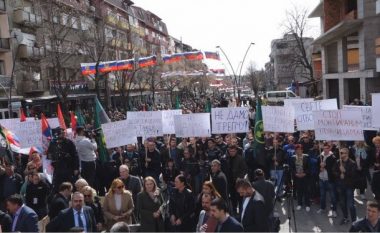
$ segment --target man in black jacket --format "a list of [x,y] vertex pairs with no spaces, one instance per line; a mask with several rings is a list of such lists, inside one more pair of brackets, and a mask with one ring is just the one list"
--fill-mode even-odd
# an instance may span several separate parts
[[230,200],[228,198],[228,185],[226,176],[221,170],[221,162],[218,160],[213,160],[211,163],[211,170],[212,174],[211,175],[212,179],[212,183],[213,183],[216,189],[224,200],[226,201]]
[[76,227],[83,228],[85,232],[93,232],[97,231],[96,224],[96,220],[93,211],[90,207],[84,206],[84,195],[76,191],[72,196],[72,207],[61,211],[58,216],[49,223],[46,227],[46,232],[69,232],[71,228]]
[[380,219],[379,221],[380,215],[380,205],[376,202],[372,201],[368,201],[367,204],[367,214],[365,218],[358,220],[352,224],[351,229],[350,227],[349,232],[380,232]]
[[244,232],[244,229],[241,223],[240,223],[234,218],[228,214],[228,208],[226,203],[223,199],[217,198],[211,202],[210,210],[211,214],[211,216],[218,220],[218,224],[216,228],[216,232]]
[[60,184],[64,182],[73,182],[74,176],[77,176],[79,173],[79,160],[76,149],[75,144],[70,140],[65,137],[65,133],[63,129],[59,128],[56,129],[57,135],[55,135],[56,139],[52,140],[49,145],[47,153],[47,158],[52,161],[52,165],[54,169],[53,178],[53,184],[54,190],[58,190]]
[[236,187],[237,191],[243,199],[241,204],[241,208],[239,210],[240,217],[240,221],[244,227],[244,231],[249,232],[269,232],[269,216],[266,212],[264,197],[253,188],[251,184],[248,180],[239,178],[236,182]]
[[65,182],[61,184],[59,188],[59,192],[55,195],[49,207],[49,211],[48,215],[50,219],[51,220],[52,220],[58,215],[60,211],[64,209],[69,208],[69,200],[72,193],[73,187],[71,183],[69,182]]
[[338,160],[334,169],[335,176],[337,177],[337,187],[340,202],[343,214],[343,219],[341,220],[341,224],[345,224],[349,222],[348,217],[348,209],[349,207],[352,222],[356,221],[356,210],[354,200],[354,183],[356,167],[356,163],[353,160],[349,159],[349,150],[346,148],[340,148],[340,159]]
[[0,210],[0,225],[1,229],[0,231],[5,232],[11,232],[12,228],[11,230],[12,224],[12,219],[9,215],[5,213]]
[[255,172],[256,179],[253,183],[253,188],[264,197],[265,207],[265,211],[269,218],[270,215],[273,211],[274,206],[273,206],[275,195],[275,188],[272,182],[268,180],[265,179],[265,175],[263,170],[259,169],[258,168]]

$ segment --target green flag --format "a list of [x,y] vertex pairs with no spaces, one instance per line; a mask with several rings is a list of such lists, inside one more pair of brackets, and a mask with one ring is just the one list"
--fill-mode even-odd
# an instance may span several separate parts
[[98,146],[99,157],[102,163],[103,162],[109,161],[109,158],[105,144],[105,139],[101,128],[101,124],[110,122],[110,120],[105,112],[98,99],[96,98],[95,110],[94,115],[94,127],[97,132],[97,138],[96,138]]
[[77,126],[85,126],[85,120],[82,114],[81,113],[80,109],[77,109],[75,112],[75,114],[77,118]]
[[181,108],[180,105],[180,101],[178,95],[176,95],[175,109],[180,109]]
[[211,107],[211,102],[209,98],[208,98],[206,102],[205,108],[205,112],[207,113],[211,113],[211,109],[212,105]]
[[264,147],[264,136],[263,121],[261,105],[261,99],[259,98],[257,99],[256,108],[255,123],[253,135],[254,135],[254,144],[255,152],[263,149]]

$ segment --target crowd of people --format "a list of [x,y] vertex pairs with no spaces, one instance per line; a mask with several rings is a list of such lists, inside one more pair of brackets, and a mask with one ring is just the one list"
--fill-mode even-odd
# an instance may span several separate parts
[[[279,222],[274,213],[276,201],[281,202],[288,198],[296,198],[296,210],[309,212],[311,205],[319,205],[318,213],[335,218],[340,217],[341,225],[351,223],[350,231],[380,231],[380,136],[369,137],[367,142],[361,141],[346,143],[316,141],[312,131],[291,134],[265,133],[265,145],[260,150],[254,142],[253,132],[242,134],[214,135],[208,138],[177,138],[173,135],[147,139],[135,145],[128,145],[108,150],[109,161],[99,162],[98,146],[92,134],[85,127],[77,127],[75,141],[66,138],[64,129],[56,129],[54,138],[50,143],[46,154],[54,169],[52,182],[43,171],[42,155],[35,151],[27,155],[17,155],[15,164],[7,163],[3,157],[0,166],[0,224],[2,232],[69,232],[133,231],[150,232],[274,232],[279,230]],[[375,195],[367,203],[367,217],[357,219],[353,192],[358,191],[364,201],[367,188]],[[111,117],[115,120],[124,119],[125,115],[115,110]],[[254,117],[250,117],[251,124],[254,125]],[[327,195],[330,199],[327,205]]]

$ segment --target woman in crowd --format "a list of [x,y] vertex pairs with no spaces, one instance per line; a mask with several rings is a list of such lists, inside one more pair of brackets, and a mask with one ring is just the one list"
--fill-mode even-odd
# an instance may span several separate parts
[[34,170],[40,173],[42,173],[42,163],[40,155],[36,152],[33,152],[30,157],[25,170],[24,173],[25,174],[26,174],[31,171],[29,170]]
[[119,179],[114,179],[108,192],[105,197],[104,201],[103,206],[104,215],[106,224],[108,229],[115,223],[121,221],[127,222],[128,224],[132,224],[132,215],[134,207],[133,199],[132,198],[132,194],[128,191],[125,188],[123,181]]
[[102,232],[104,224],[104,219],[102,207],[100,202],[99,197],[96,196],[96,190],[89,186],[85,186],[81,189],[83,196],[84,194],[85,205],[91,207],[94,213],[97,225],[97,230]]
[[176,188],[171,196],[169,204],[170,223],[173,231],[182,232],[190,232],[195,230],[194,213],[194,200],[191,191],[186,188],[187,186],[186,178],[182,175],[178,175],[175,179],[175,188]]
[[163,218],[164,212],[164,201],[161,194],[159,189],[153,177],[148,176],[144,180],[144,184],[143,191],[137,195],[137,202],[136,206],[139,216],[141,226],[139,230],[142,232],[164,232],[164,222]]
[[81,178],[77,180],[74,185],[75,186],[75,190],[79,192],[83,193],[82,191],[83,187],[88,186],[89,186],[88,182],[85,179]]
[[36,172],[33,173],[28,176],[31,178],[26,188],[26,195],[25,197],[26,205],[31,208],[37,213],[39,220],[43,219],[47,214],[47,198],[50,192],[49,187],[42,179],[41,181],[40,175]]

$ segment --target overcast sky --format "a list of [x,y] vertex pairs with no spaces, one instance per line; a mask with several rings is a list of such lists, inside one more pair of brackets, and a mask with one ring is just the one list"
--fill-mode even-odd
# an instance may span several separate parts
[[[263,67],[265,63],[269,61],[270,47],[271,40],[282,37],[284,30],[281,26],[286,17],[286,10],[290,10],[297,6],[297,8],[307,8],[309,12],[315,8],[320,0],[265,0],[261,1],[257,0],[134,0],[135,5],[139,6],[154,13],[160,17],[166,24],[170,35],[179,39],[197,49],[209,51],[216,51],[216,46],[220,45],[230,59],[235,71],[242,60],[251,41],[256,44],[250,49],[244,64],[243,72],[248,65],[252,62],[256,63],[257,69]],[[320,31],[319,24],[319,19],[312,19],[309,24],[310,28],[309,36],[317,37]]]

